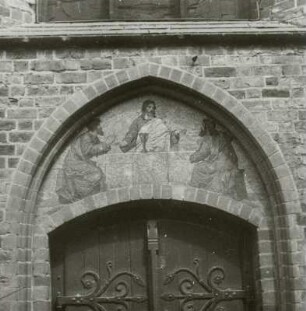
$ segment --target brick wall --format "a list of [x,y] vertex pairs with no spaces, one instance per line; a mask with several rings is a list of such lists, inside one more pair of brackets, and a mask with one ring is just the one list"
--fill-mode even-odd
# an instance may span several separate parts
[[305,0],[275,0],[275,2],[271,8],[272,8],[271,15],[270,15],[273,20],[278,20],[282,22],[286,22],[297,25],[304,26],[305,26],[306,22],[306,4]]
[[[290,167],[300,194],[300,201],[305,203],[305,130],[306,122],[305,118],[306,76],[305,52],[302,48],[290,46],[283,47],[206,45],[189,47],[140,47],[136,49],[123,47],[94,48],[82,49],[84,48],[32,49],[29,45],[21,49],[8,49],[0,52],[0,122],[0,230],[1,237],[0,264],[0,289],[6,295],[19,288],[23,279],[19,277],[19,281],[15,278],[14,251],[18,247],[19,257],[26,256],[23,246],[18,244],[7,222],[11,211],[6,209],[9,191],[14,173],[19,159],[34,133],[38,130],[45,119],[71,95],[80,90],[85,89],[88,84],[112,73],[129,68],[145,62],[151,62],[185,70],[205,79],[233,95],[253,114],[279,145]],[[300,238],[295,243],[292,250],[305,255],[305,239]],[[293,300],[300,304],[302,310],[305,285],[301,284]],[[306,205],[302,202],[304,214],[298,215],[298,224],[306,228]],[[17,295],[12,295],[0,306],[0,310],[8,310]],[[306,275],[305,267],[301,267],[293,272],[300,276]],[[21,276],[26,273],[27,266],[19,267]],[[38,303],[37,311],[41,310]]]
[[242,102],[258,119],[279,144],[287,160],[298,183],[301,193],[301,198],[304,198],[303,187],[304,180],[303,171],[305,167],[305,155],[303,151],[305,126],[305,72],[306,68],[304,50],[297,48],[283,48],[280,54],[278,49],[267,49],[258,47],[234,48],[210,46],[211,47],[140,49],[108,50],[98,49],[40,50],[36,51],[31,49],[17,50],[9,50],[1,53],[0,66],[1,73],[0,98],[1,108],[0,113],[1,121],[0,126],[1,132],[0,141],[1,150],[0,165],[4,170],[1,176],[4,180],[9,181],[12,171],[18,163],[18,159],[27,143],[35,132],[54,109],[63,103],[68,96],[81,89],[91,82],[116,71],[149,61],[183,69],[205,78],[216,85],[227,91]]
[[21,24],[34,23],[35,19],[35,0],[0,0],[0,27],[8,27],[12,26],[16,24]]

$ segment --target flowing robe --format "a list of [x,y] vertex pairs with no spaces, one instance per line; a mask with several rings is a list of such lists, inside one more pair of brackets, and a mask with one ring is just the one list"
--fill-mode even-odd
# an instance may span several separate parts
[[168,154],[170,142],[170,132],[168,128],[165,124],[162,119],[159,118],[145,119],[142,115],[133,121],[124,139],[126,143],[124,146],[121,146],[121,151],[126,152],[132,150],[136,153],[133,157],[133,183],[136,184],[150,183],[157,184],[168,182]]
[[89,195],[92,195],[106,190],[106,178],[102,170],[98,167],[97,167],[95,162],[91,160],[92,157],[101,155],[108,152],[111,149],[109,145],[99,140],[99,138],[88,131],[78,136],[72,143],[70,149],[65,157],[62,169],[59,172],[57,179],[57,187],[56,191],[58,195],[60,203],[70,203],[81,199]]
[[235,199],[240,200],[246,198],[247,194],[244,179],[244,170],[238,168],[238,159],[234,149],[231,143],[231,139],[222,133],[216,133],[213,135],[205,135],[200,142],[198,150],[191,155],[190,161],[195,164],[192,173],[190,183],[191,186],[201,188],[205,188],[217,192],[229,195]]

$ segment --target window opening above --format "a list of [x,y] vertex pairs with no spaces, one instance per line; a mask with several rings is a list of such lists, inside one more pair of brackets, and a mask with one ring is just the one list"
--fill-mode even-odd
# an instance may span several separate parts
[[177,20],[214,20],[218,21],[237,20],[253,20],[258,18],[258,0],[39,0],[38,5],[38,22],[70,22],[103,21],[154,21]]

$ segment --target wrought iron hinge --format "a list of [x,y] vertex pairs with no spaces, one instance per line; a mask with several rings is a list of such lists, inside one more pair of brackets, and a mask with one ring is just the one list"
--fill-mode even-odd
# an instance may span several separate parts
[[[123,307],[126,310],[130,310],[129,303],[143,303],[147,301],[147,296],[135,295],[129,290],[132,282],[134,287],[137,283],[137,286],[146,287],[146,285],[139,275],[128,271],[119,272],[113,276],[112,271],[112,263],[108,262],[107,264],[109,276],[104,280],[101,279],[99,274],[93,271],[87,271],[81,276],[80,281],[85,289],[87,290],[87,293],[83,295],[78,294],[74,296],[63,296],[59,292],[56,301],[56,306],[57,310],[64,310],[66,306],[86,306],[90,308],[90,310],[108,310],[108,305],[115,305]],[[109,291],[113,286],[117,291],[110,295]]]

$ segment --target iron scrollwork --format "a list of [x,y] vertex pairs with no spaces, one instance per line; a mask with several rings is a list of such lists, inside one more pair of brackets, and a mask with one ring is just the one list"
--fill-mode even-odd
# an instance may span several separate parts
[[[177,277],[178,281],[178,293],[166,293],[161,295],[161,299],[168,302],[179,301],[180,305],[180,311],[185,311],[188,303],[199,301],[204,301],[204,303],[200,309],[200,311],[209,311],[218,310],[217,306],[221,301],[240,300],[244,300],[248,298],[248,290],[238,289],[237,290],[228,288],[224,289],[219,288],[219,287],[225,278],[225,272],[223,268],[215,266],[210,269],[208,273],[206,283],[201,277],[199,271],[199,259],[195,258],[193,262],[195,265],[195,271],[185,268],[181,268],[167,275],[164,281],[164,286],[172,283]],[[200,288],[200,292],[193,292],[196,286]],[[179,280],[179,275],[188,275]]]
[[[67,306],[86,306],[95,311],[107,311],[107,305],[117,305],[122,308],[117,309],[119,310],[124,310],[128,311],[129,302],[140,303],[147,301],[147,297],[139,295],[138,296],[130,295],[130,292],[128,284],[125,279],[127,278],[141,287],[145,287],[145,284],[141,277],[136,274],[126,271],[120,272],[112,276],[112,262],[107,262],[108,279],[103,282],[99,275],[93,271],[87,271],[82,275],[80,280],[83,286],[88,292],[84,295],[78,294],[74,296],[61,296],[60,294],[57,296],[56,305],[57,310],[63,310]],[[111,296],[107,296],[106,294],[112,286],[114,288],[115,294]]]

